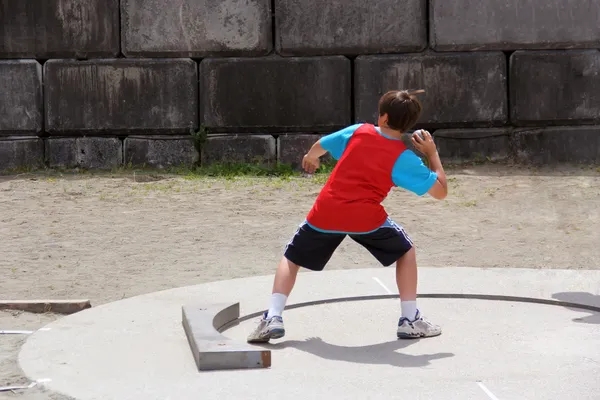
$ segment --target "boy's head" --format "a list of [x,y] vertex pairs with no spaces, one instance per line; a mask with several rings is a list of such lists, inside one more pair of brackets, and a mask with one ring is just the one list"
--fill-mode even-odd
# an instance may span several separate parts
[[422,111],[422,107],[415,95],[417,94],[424,93],[424,90],[416,90],[412,91],[404,90],[390,91],[384,94],[380,99],[378,108],[379,114],[378,125],[392,129],[403,133],[411,129],[417,122]]

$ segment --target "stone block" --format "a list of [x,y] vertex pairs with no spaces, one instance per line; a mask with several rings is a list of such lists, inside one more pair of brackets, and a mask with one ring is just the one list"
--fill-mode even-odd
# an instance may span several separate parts
[[[296,169],[301,169],[302,165],[302,160],[304,156],[310,149],[314,143],[325,135],[313,134],[285,134],[279,136],[277,139],[277,158],[279,163],[289,165]],[[328,155],[327,155],[321,158],[321,162],[329,162],[333,159]]]
[[36,169],[44,166],[44,144],[42,138],[32,137],[0,137],[0,171],[8,171],[20,169]]
[[125,165],[130,164],[136,166],[145,166],[162,169],[167,167],[186,166],[191,166],[199,162],[199,154],[190,136],[161,136],[159,137],[129,137],[125,139],[124,143]]
[[504,124],[508,119],[506,58],[503,53],[491,52],[477,53],[397,55],[359,56],[355,62],[355,112],[356,122],[376,123],[378,115],[378,102],[381,96],[388,91],[402,89],[424,89],[427,93],[418,95],[424,109],[417,127],[431,128],[444,127],[488,127]]
[[194,360],[199,371],[224,370],[259,368],[269,368],[271,364],[271,352],[245,343],[239,343],[228,338],[220,333],[222,327],[229,324],[237,324],[240,312],[239,302],[232,304],[212,304],[197,306],[182,306],[182,323]]
[[594,48],[600,47],[600,2],[595,0],[468,0],[430,0],[430,46],[437,51],[500,50]]
[[272,49],[272,27],[271,0],[121,0],[122,28],[122,43],[123,53],[129,57],[143,56],[148,57],[204,57],[212,55],[225,56],[250,56],[267,55]]
[[427,21],[426,0],[378,0],[376,4],[359,0],[336,0],[324,2],[320,0],[277,0],[275,8],[276,45],[278,54],[287,55],[352,55],[382,53],[419,52],[427,47]]
[[438,151],[443,162],[456,163],[488,161],[501,161],[510,158],[510,134],[511,130],[508,128],[492,128],[490,129],[441,129],[434,132],[434,140],[438,148]]
[[87,133],[114,135],[118,133],[133,133],[142,131],[146,134],[164,134],[187,133],[198,126],[198,107],[197,64],[191,59],[160,59],[144,60],[118,59],[89,61],[53,60],[47,61],[44,66],[45,84],[45,108],[46,130],[52,135],[65,135]]
[[520,51],[513,53],[510,60],[510,86],[511,120],[514,124],[522,126],[555,124],[572,125],[582,123],[600,123],[600,52],[596,50],[573,50],[571,51],[538,51],[534,52]]
[[223,135],[209,136],[201,149],[201,165],[208,165],[218,163],[228,164],[235,163],[249,163],[269,165],[274,164],[276,160],[276,139],[270,135],[243,135],[234,134],[230,135]]
[[0,58],[49,58],[66,57],[85,58],[118,56],[120,50],[119,35],[119,0],[30,0],[24,1],[0,0],[0,25],[3,33],[0,37]]
[[46,159],[47,165],[51,168],[77,168],[93,170],[110,169],[121,166],[123,162],[122,142],[117,138],[91,137],[86,137],[76,138],[72,137],[62,138],[55,138],[51,137],[46,140],[45,147]]
[[34,135],[40,132],[43,126],[42,109],[43,100],[42,96],[42,67],[37,61],[33,60],[0,61],[0,135],[10,136],[15,135],[21,136],[29,134]]
[[511,144],[516,161],[531,164],[554,164],[558,163],[583,164],[600,164],[600,126],[563,126],[534,129],[521,129],[514,132]]
[[200,102],[202,123],[213,132],[269,132],[282,133],[292,131],[327,131],[350,124],[351,120],[351,61],[342,56],[291,58],[272,56],[263,58],[204,59],[200,64]]

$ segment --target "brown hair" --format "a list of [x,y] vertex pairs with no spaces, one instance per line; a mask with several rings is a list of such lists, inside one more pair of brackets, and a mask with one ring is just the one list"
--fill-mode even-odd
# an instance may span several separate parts
[[422,106],[415,95],[426,92],[423,90],[397,90],[385,93],[381,98],[379,102],[379,115],[388,114],[388,127],[401,132],[405,132],[412,128],[417,122],[422,111]]

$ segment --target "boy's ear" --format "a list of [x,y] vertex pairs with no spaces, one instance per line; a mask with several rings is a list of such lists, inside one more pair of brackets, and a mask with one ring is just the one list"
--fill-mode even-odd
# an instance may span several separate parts
[[385,124],[387,127],[388,118],[388,114],[386,113],[383,114],[379,116],[380,125],[383,124]]

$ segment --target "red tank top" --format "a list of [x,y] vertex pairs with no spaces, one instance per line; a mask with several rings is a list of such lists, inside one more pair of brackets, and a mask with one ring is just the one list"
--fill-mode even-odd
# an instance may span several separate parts
[[357,129],[349,140],[343,154],[339,160],[330,177],[321,191],[307,217],[307,222],[313,227],[321,230],[350,233],[361,233],[374,231],[384,223],[388,215],[384,208],[381,204],[395,185],[392,180],[392,170],[399,157],[407,148],[401,140],[391,140],[381,135],[372,124],[363,124]]

